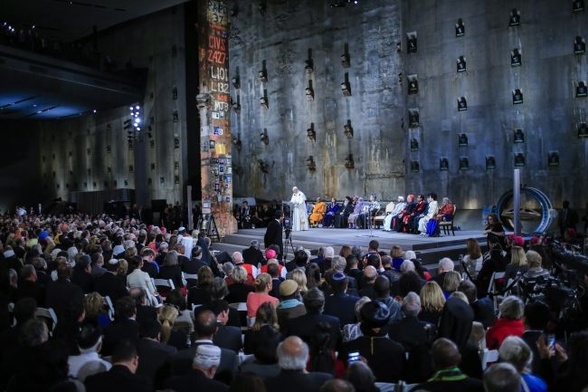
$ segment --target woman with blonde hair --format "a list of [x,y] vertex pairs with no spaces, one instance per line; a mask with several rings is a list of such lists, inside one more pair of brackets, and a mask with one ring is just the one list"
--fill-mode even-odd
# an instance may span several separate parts
[[291,272],[291,279],[298,283],[300,296],[301,295],[302,296],[308,291],[307,282],[307,278],[304,270],[297,268]]
[[421,289],[419,294],[421,301],[421,311],[418,316],[419,320],[427,322],[432,324],[437,325],[446,301],[445,297],[441,288],[435,281],[428,281]]
[[511,246],[511,261],[506,267],[504,278],[504,282],[508,283],[510,279],[514,280],[518,274],[522,275],[527,271],[529,267],[526,254],[523,248],[519,246]]
[[179,311],[175,306],[166,304],[161,309],[158,315],[158,319],[162,326],[161,337],[160,341],[165,344],[175,347],[179,350],[183,349],[187,347],[188,336],[186,331],[175,329],[173,328],[179,315]]
[[457,291],[461,280],[461,275],[456,271],[447,271],[443,280],[443,285],[442,289],[445,296],[447,298],[453,293]]
[[482,267],[483,263],[483,257],[480,246],[477,240],[473,238],[469,238],[466,242],[466,254],[463,259],[468,274],[471,280],[474,281]]
[[109,315],[104,304],[104,298],[97,292],[91,292],[84,297],[85,320],[93,323],[103,328],[107,326],[112,322]]
[[249,292],[248,294],[246,303],[247,307],[247,316],[252,319],[256,317],[257,309],[264,303],[269,302],[277,307],[279,303],[278,298],[272,297],[269,293],[272,289],[272,279],[270,275],[266,273],[260,273],[255,280],[255,292]]
[[229,303],[235,303],[246,302],[249,293],[255,291],[254,287],[247,283],[248,274],[246,269],[239,265],[237,265],[233,270],[230,277],[233,283],[227,282],[229,293],[226,298]]

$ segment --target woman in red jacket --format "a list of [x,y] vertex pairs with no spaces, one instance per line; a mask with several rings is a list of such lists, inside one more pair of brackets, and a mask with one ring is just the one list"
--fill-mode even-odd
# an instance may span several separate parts
[[524,330],[523,319],[524,311],[524,303],[519,297],[512,295],[505,297],[499,307],[499,318],[496,320],[495,325],[488,329],[486,336],[486,344],[488,349],[498,349],[506,337],[511,336],[515,336],[522,337]]

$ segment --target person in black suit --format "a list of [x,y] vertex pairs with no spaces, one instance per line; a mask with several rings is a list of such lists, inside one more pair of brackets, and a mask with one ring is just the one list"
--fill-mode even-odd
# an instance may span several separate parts
[[242,332],[240,327],[226,325],[229,319],[229,303],[225,300],[214,300],[209,304],[203,306],[206,308],[214,312],[217,318],[217,325],[218,327],[213,338],[213,343],[221,348],[229,349],[238,354],[243,346]]
[[135,321],[136,315],[136,306],[135,301],[129,296],[125,296],[117,300],[115,304],[115,318],[114,322],[105,328],[103,341],[102,354],[105,356],[113,355],[115,349],[120,341],[127,340],[136,345],[139,339],[139,324]]
[[462,292],[465,294],[474,313],[474,321],[478,321],[482,323],[485,329],[487,329],[494,325],[496,318],[493,305],[492,300],[486,297],[478,299],[477,294],[477,288],[475,284],[468,280],[463,280],[458,287],[458,291]]
[[333,345],[332,349],[337,349],[342,341],[340,320],[333,316],[322,314],[325,303],[325,297],[322,291],[315,287],[309,290],[304,296],[303,301],[307,311],[305,315],[294,318],[288,320],[286,328],[286,335],[290,336],[294,335],[299,337],[308,344],[311,345],[311,338],[318,324],[321,322],[327,323],[330,327]]
[[[217,320],[215,314],[209,310],[203,310],[195,314],[195,324],[194,324],[196,339],[190,348],[179,351],[170,358],[171,369],[172,375],[181,375],[189,372],[197,349],[201,345],[213,345],[213,337],[217,329]],[[237,355],[234,351],[226,349],[221,349],[221,356],[219,364],[214,377],[217,380],[229,385],[234,377],[237,370],[238,359]]]
[[84,383],[87,392],[102,392],[106,391],[113,392],[124,392],[128,391],[141,392],[149,392],[153,390],[151,383],[147,378],[136,374],[137,369],[139,362],[139,358],[136,346],[128,340],[123,340],[117,346],[112,355],[112,360],[113,366],[108,372],[104,372],[93,375],[87,377]]
[[91,259],[89,255],[81,255],[78,259],[75,266],[74,265],[71,279],[72,283],[80,287],[85,294],[92,292],[93,281],[93,277],[91,273]]
[[360,298],[353,296],[347,294],[348,280],[346,275],[341,272],[337,272],[332,275],[330,284],[333,294],[325,298],[325,304],[324,313],[338,318],[342,326],[343,325],[350,324],[355,322],[355,304]]
[[57,280],[48,285],[46,293],[46,306],[54,309],[58,319],[65,319],[69,313],[71,307],[73,303],[83,302],[84,294],[81,288],[74,284],[70,280],[72,271],[64,257],[63,259],[58,261],[57,272]]
[[163,388],[163,381],[169,377],[169,363],[167,363],[168,358],[178,351],[175,347],[161,343],[160,338],[162,327],[158,321],[154,320],[148,320],[140,325],[139,331],[141,338],[138,343],[137,349],[140,359],[136,374],[149,378],[156,389]]
[[110,297],[113,302],[115,302],[119,299],[129,294],[128,290],[122,280],[118,278],[114,271],[107,271],[107,272],[98,277],[94,278],[93,285],[93,289],[101,295],[101,296],[106,297],[106,296]]
[[213,379],[221,361],[221,349],[213,345],[199,345],[196,349],[191,368],[187,373],[178,376],[174,376],[167,380],[165,384],[165,388],[179,392],[189,392],[194,391],[196,386],[199,390],[210,392],[223,392],[228,391],[229,386]]
[[13,300],[16,302],[23,298],[29,297],[35,299],[38,307],[45,307],[45,294],[46,288],[37,282],[37,272],[32,264],[26,264],[21,270],[20,277],[21,279],[18,284],[18,287],[14,293]]
[[258,264],[265,264],[265,259],[263,254],[259,248],[259,242],[256,240],[252,240],[249,248],[247,248],[242,251],[243,259],[245,263],[255,265],[253,266],[258,266]]
[[404,349],[402,345],[387,336],[388,331],[387,327],[391,313],[387,306],[378,301],[371,301],[363,305],[360,311],[360,316],[362,321],[360,326],[363,336],[343,344],[342,348],[339,352],[339,358],[344,361],[347,361],[349,353],[359,352],[360,356],[366,359],[378,382],[396,382],[402,378],[406,371],[406,359]]
[[268,392],[298,392],[302,391],[309,392],[318,392],[320,388],[324,383],[332,378],[332,374],[317,372],[306,372],[305,370],[309,355],[309,346],[296,336],[290,336],[278,345],[277,351],[279,364],[281,369],[278,375],[274,377],[270,377],[265,380],[266,387]]
[[282,210],[277,210],[275,214],[275,219],[269,223],[264,236],[264,244],[266,249],[270,247],[270,245],[276,245],[279,247],[280,251],[277,257],[278,260],[282,260],[283,250],[283,242],[282,235],[283,229],[282,224],[284,216]]
[[390,324],[388,334],[390,338],[402,344],[406,352],[410,352],[414,348],[418,346],[430,346],[432,339],[436,334],[436,327],[429,323],[423,322],[418,319],[418,315],[421,310],[421,303],[419,295],[413,292],[409,292],[403,299],[402,310],[404,317],[400,320]]

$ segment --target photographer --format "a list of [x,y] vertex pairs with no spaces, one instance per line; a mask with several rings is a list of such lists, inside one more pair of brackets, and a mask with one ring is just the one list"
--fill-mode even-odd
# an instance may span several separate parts
[[[275,211],[275,219],[269,223],[264,236],[264,244],[266,249],[271,245],[275,245],[279,247],[279,253],[277,256],[277,260],[282,260],[283,254],[283,240],[282,233],[283,229],[282,225],[284,218],[283,212],[280,210]],[[287,233],[289,236],[289,227]]]

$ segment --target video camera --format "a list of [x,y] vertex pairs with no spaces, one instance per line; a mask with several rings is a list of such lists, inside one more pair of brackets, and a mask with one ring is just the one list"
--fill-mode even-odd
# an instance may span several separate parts
[[290,219],[288,218],[284,218],[283,222],[283,226],[285,234],[285,238],[289,240],[290,236],[292,229],[292,223]]

